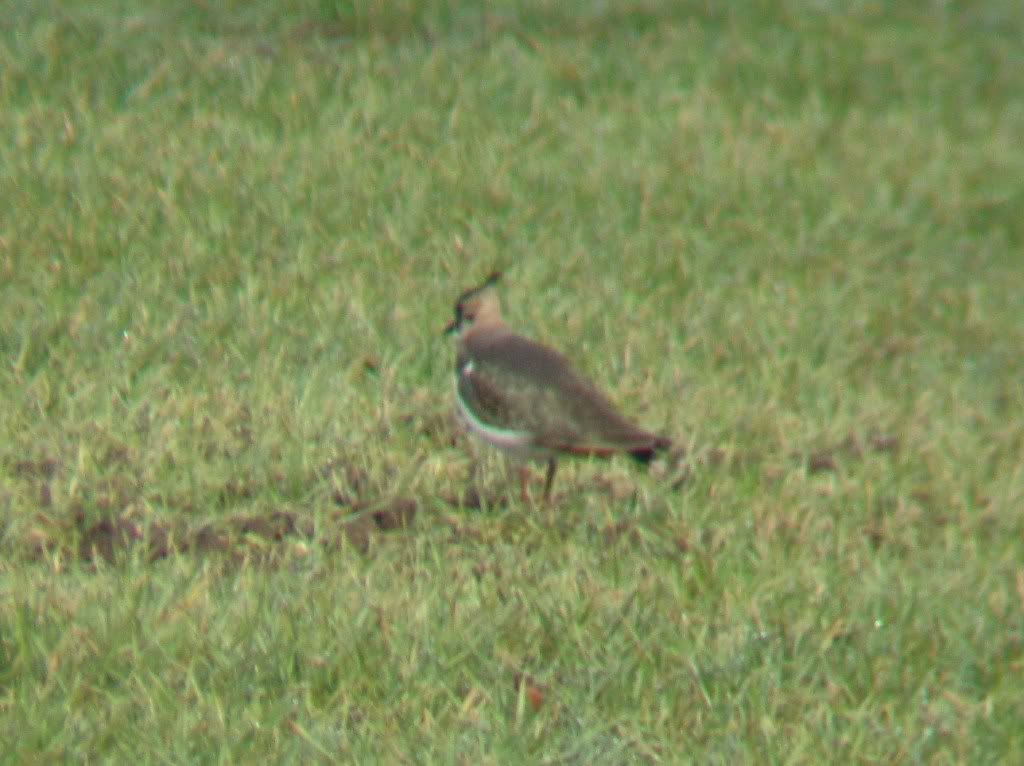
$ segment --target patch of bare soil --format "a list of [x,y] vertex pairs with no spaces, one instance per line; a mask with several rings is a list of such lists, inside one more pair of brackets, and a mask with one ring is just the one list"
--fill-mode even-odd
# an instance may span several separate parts
[[401,497],[391,500],[374,503],[357,501],[330,515],[328,522],[328,528],[321,540],[328,550],[335,550],[342,547],[343,541],[364,553],[368,551],[381,533],[405,529],[411,526],[420,510],[420,502],[414,498]]
[[808,473],[833,472],[837,470],[841,461],[851,462],[863,459],[867,453],[894,453],[900,449],[900,441],[898,436],[871,430],[864,438],[850,432],[841,442],[810,451],[805,457]]
[[229,515],[197,525],[153,519],[145,520],[133,511],[87,523],[84,514],[76,513],[70,523],[62,523],[40,515],[26,539],[29,558],[51,558],[56,555],[89,563],[102,562],[111,564],[137,553],[150,561],[183,554],[218,554],[241,560],[273,561],[280,558],[293,542],[317,543],[327,550],[334,550],[346,543],[365,553],[379,536],[409,528],[421,507],[415,498],[400,498],[375,504],[361,511],[352,507],[331,512],[317,524],[313,516],[290,511],[278,511]]
[[482,494],[476,486],[468,486],[461,495],[448,495],[442,498],[443,502],[451,507],[469,510],[479,510],[505,508],[511,503],[507,494],[497,491],[490,494]]

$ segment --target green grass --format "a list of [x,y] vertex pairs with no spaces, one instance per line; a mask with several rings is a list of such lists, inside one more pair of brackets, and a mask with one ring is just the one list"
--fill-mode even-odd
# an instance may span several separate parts
[[[89,759],[128,762],[1014,763],[1024,761],[1024,27],[1016,0],[979,3],[681,2],[333,2],[160,4],[107,0],[91,4],[14,3],[0,24],[0,749],[7,763]],[[449,417],[453,351],[439,335],[456,296],[495,267],[503,268],[506,312],[512,324],[567,351],[628,413],[687,448],[646,476],[624,461],[562,465],[552,510],[510,500],[501,463],[457,434]]]

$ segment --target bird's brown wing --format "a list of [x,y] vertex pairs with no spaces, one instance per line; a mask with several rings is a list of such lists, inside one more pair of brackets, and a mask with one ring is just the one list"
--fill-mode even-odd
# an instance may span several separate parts
[[537,444],[551,448],[587,454],[604,454],[621,449],[630,450],[652,446],[658,438],[628,422],[596,387],[574,370],[566,358],[551,348],[508,332],[498,335],[468,338],[460,358],[460,396],[465,386],[464,399],[469,403],[471,397],[482,417],[502,428],[528,430],[533,433]]
[[581,436],[570,418],[559,414],[558,401],[553,391],[517,370],[490,361],[460,356],[457,378],[457,393],[466,408],[486,427],[509,431],[530,433],[535,443],[546,446],[547,441],[574,443]]

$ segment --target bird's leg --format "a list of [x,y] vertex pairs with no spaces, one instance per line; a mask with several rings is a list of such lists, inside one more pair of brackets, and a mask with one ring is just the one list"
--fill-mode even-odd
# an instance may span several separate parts
[[550,496],[557,465],[556,459],[552,456],[548,461],[543,498],[546,503],[550,501]]
[[520,478],[521,494],[521,498],[524,503],[528,502],[530,498],[529,488],[530,472],[529,467],[525,465],[521,465],[518,469]]

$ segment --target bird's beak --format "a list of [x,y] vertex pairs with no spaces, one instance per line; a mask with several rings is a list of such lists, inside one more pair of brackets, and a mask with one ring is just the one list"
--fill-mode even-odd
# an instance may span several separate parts
[[446,337],[454,333],[456,329],[456,324],[455,320],[453,320],[447,324],[442,333],[442,336]]

